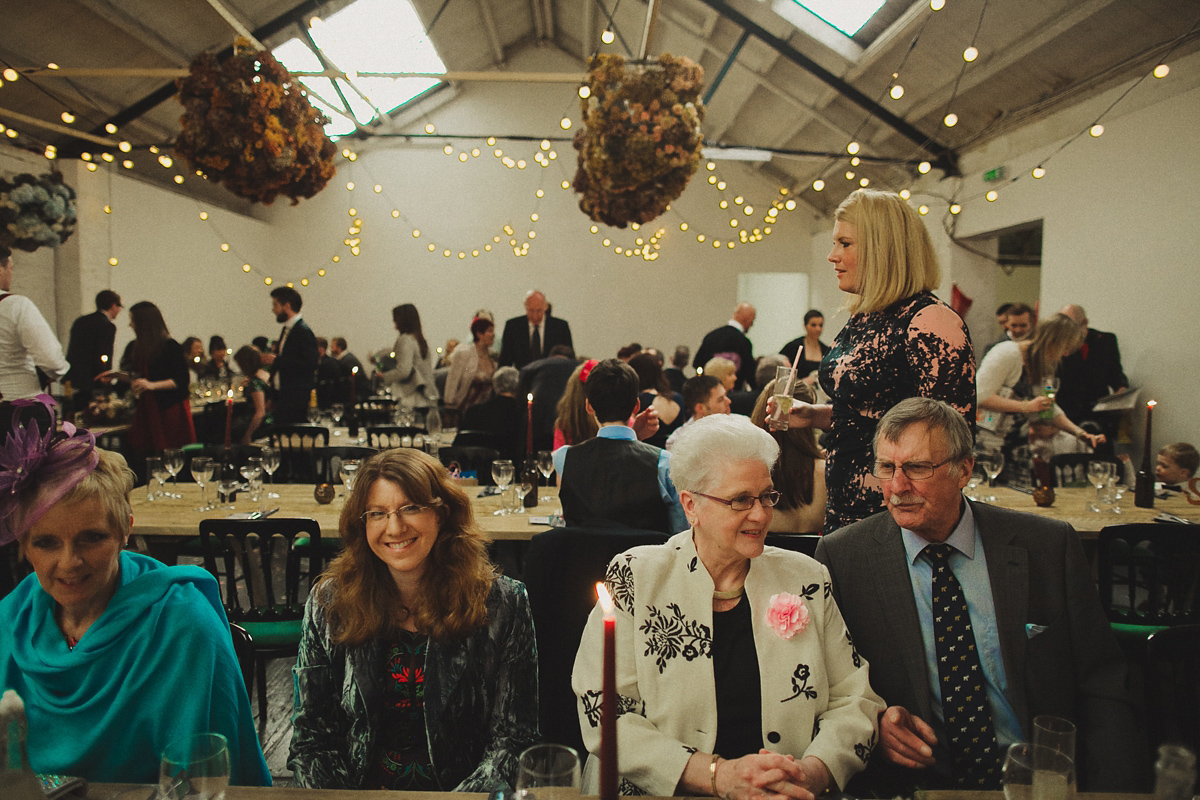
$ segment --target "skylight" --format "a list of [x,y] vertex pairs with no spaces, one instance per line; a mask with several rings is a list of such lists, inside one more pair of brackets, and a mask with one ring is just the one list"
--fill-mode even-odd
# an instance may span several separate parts
[[885,0],[793,0],[799,5],[811,12],[833,27],[851,37],[857,33],[884,4]]
[[[366,72],[445,72],[445,66],[426,35],[422,24],[409,0],[358,0],[325,19],[314,23],[310,31],[313,40],[332,64],[345,73]],[[441,81],[431,78],[398,78],[363,77],[352,79],[354,86],[369,98],[369,104],[344,81],[337,81],[354,117],[360,124],[367,125],[378,116],[377,111],[387,114],[438,85]],[[345,116],[345,108],[330,78],[304,77],[299,80],[307,87],[312,103],[332,119],[325,129],[328,136],[336,137],[354,133],[355,123]],[[294,38],[274,49],[273,54],[290,72],[323,70],[320,60],[303,39]]]

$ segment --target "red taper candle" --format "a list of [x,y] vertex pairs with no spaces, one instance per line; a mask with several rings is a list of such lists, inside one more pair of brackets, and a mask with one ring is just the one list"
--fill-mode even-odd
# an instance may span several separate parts
[[532,409],[533,396],[530,392],[527,396],[527,418],[526,455],[532,455],[533,451]]
[[233,406],[233,392],[231,388],[227,393],[226,416],[226,422],[224,442],[224,446],[228,449],[231,445],[231,430]]
[[612,597],[601,582],[596,584],[597,596],[604,612],[603,673],[601,712],[600,774],[599,800],[618,800],[617,707],[615,647],[615,618]]
[[1155,400],[1149,400],[1147,404],[1143,463],[1147,465],[1153,464],[1152,451],[1152,413],[1154,408],[1157,404]]
[[356,380],[359,370],[359,366],[354,366],[352,370],[349,394],[351,406],[352,408],[356,401]]

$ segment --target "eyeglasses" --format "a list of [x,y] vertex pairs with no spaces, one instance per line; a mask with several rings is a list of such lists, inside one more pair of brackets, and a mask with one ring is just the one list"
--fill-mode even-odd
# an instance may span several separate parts
[[936,463],[922,462],[910,462],[898,465],[890,462],[880,461],[873,462],[872,473],[875,477],[885,480],[892,479],[898,467],[908,479],[916,481],[931,478],[937,468],[956,459],[949,458],[941,462]]
[[751,495],[741,495],[728,500],[699,492],[690,493],[727,505],[734,511],[748,511],[752,509],[756,500],[765,508],[774,507],[779,501],[781,497],[781,492],[770,490],[756,497]]
[[386,525],[390,517],[397,515],[406,520],[416,519],[432,509],[432,506],[416,504],[408,504],[392,511],[371,510],[362,514],[361,518],[367,527],[382,527]]

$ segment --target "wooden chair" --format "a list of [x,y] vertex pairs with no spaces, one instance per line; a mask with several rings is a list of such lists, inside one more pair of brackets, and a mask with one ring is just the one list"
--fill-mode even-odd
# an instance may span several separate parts
[[254,686],[255,662],[253,649],[254,645],[252,638],[246,629],[235,623],[230,623],[231,636],[235,653],[248,696],[253,696]]
[[[293,656],[298,652],[305,601],[314,580],[322,570],[321,528],[315,520],[269,517],[255,520],[205,519],[199,525],[205,567],[216,579],[221,587],[228,620],[246,630],[251,639],[258,698],[260,731],[265,728],[267,714],[266,661],[273,658]],[[307,548],[307,560],[297,551],[297,542],[302,539],[315,545]]]
[[316,461],[318,482],[337,484],[340,480],[339,474],[342,462],[346,460],[364,460],[379,452],[377,448],[361,446],[328,446],[314,449],[314,456]]
[[354,411],[358,424],[362,427],[386,425],[391,423],[394,416],[395,400],[387,397],[370,397],[355,404]]
[[1051,484],[1054,488],[1063,487],[1086,487],[1092,485],[1088,479],[1087,470],[1088,463],[1094,461],[1101,461],[1116,464],[1118,481],[1123,473],[1120,461],[1114,458],[1107,458],[1085,453],[1066,453],[1052,456],[1050,462]]
[[295,424],[293,425],[279,425],[272,428],[270,436],[271,444],[280,451],[280,467],[275,477],[277,483],[317,483],[318,474],[315,453],[316,448],[328,447],[329,441],[329,429],[324,426],[308,424]]
[[1200,616],[1197,612],[1197,589],[1200,582],[1200,538],[1192,526],[1176,524],[1143,523],[1107,526],[1099,532],[1097,543],[1098,590],[1101,603],[1119,641],[1134,657],[1143,654],[1148,636],[1170,627],[1200,622]]
[[1152,752],[1163,743],[1172,742],[1185,744],[1195,752],[1200,752],[1200,631],[1200,624],[1175,626],[1155,633],[1147,640],[1146,679],[1147,718]]
[[494,449],[498,451],[504,451],[503,443],[497,435],[488,431],[459,429],[452,444],[457,447],[481,447]]
[[452,470],[456,466],[463,472],[475,471],[480,486],[494,485],[491,473],[492,462],[498,459],[500,455],[498,451],[492,448],[451,446],[439,448],[439,458],[443,465]]
[[608,563],[618,554],[635,546],[664,543],[668,537],[662,532],[586,526],[552,529],[532,536],[525,560],[523,578],[528,590],[539,652],[539,687],[541,732],[545,740],[569,745],[584,753],[575,696],[570,683],[575,656],[586,621],[596,601],[595,584],[604,579]]
[[367,445],[381,450],[394,448],[402,446],[402,437],[406,436],[411,437],[418,435],[424,436],[425,432],[424,428],[412,426],[384,425],[366,426]]

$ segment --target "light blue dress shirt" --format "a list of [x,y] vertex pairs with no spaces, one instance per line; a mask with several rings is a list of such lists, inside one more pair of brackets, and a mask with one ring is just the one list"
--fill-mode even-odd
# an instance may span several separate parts
[[[681,532],[689,527],[681,505],[678,494],[669,476],[670,453],[664,449],[659,453],[658,466],[658,479],[660,495],[668,507],[669,522],[674,533]],[[633,441],[637,440],[636,433],[631,427],[624,425],[607,425],[600,428],[597,434],[598,438]],[[562,482],[566,455],[569,445],[565,445],[552,452],[552,458],[560,486]]]
[[[985,679],[985,687],[998,744],[1003,750],[1015,742],[1024,741],[1019,720],[1006,694],[1008,686],[999,640],[991,586],[984,549],[969,503],[963,502],[963,511],[957,526],[946,542],[954,548],[949,559],[949,564],[964,593]],[[932,707],[938,723],[935,727],[945,729],[934,638],[932,604],[932,564],[920,554],[930,542],[910,530],[901,528],[924,646]]]

